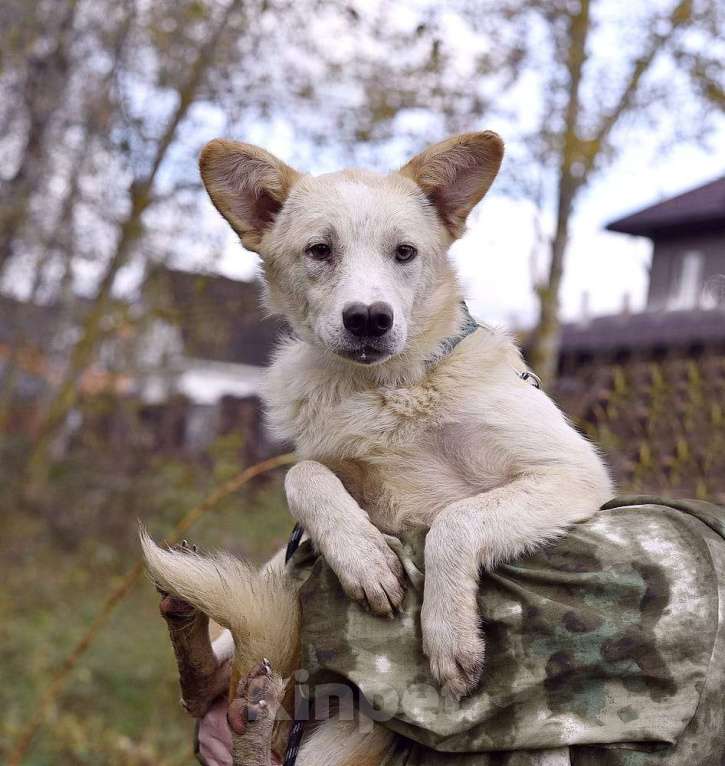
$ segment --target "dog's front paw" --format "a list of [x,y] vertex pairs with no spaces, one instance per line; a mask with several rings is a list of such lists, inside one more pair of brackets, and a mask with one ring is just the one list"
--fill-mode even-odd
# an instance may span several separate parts
[[460,615],[446,617],[424,603],[421,618],[423,652],[429,660],[431,673],[445,695],[457,700],[471,693],[479,685],[483,669],[485,650],[485,640],[480,630],[477,610],[462,610]]
[[405,596],[405,574],[400,560],[387,544],[382,535],[376,530],[371,534],[358,535],[344,543],[340,541],[333,551],[326,553],[326,559],[337,576],[346,594],[364,608],[379,616],[392,616],[401,605]]

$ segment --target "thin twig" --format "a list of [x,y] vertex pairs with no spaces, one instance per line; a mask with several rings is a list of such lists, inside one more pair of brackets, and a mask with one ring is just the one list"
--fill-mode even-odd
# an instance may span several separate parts
[[[80,659],[93,643],[117,606],[126,596],[144,573],[144,564],[139,560],[108,595],[89,627],[54,674],[51,681],[35,705],[34,712],[27,725],[18,738],[8,761],[8,766],[21,766],[34,737],[44,720],[48,709],[61,690]],[[249,467],[216,489],[200,503],[185,514],[179,521],[166,539],[169,544],[177,543],[184,533],[196,523],[207,512],[214,509],[218,503],[238,490],[255,477],[294,462],[294,454],[286,453],[266,460]]]

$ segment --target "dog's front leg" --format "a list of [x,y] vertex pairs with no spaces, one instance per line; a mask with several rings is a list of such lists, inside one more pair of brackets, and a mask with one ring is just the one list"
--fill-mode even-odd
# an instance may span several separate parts
[[[460,526],[455,531],[434,523],[426,538],[425,555],[425,576],[424,597],[421,614],[422,648],[430,663],[431,673],[446,695],[459,700],[479,683],[483,667],[485,647],[478,604],[479,560],[478,551],[473,539],[477,533],[472,528],[473,514],[459,512],[456,519]],[[469,535],[465,536],[463,526],[469,527]],[[445,510],[438,518],[442,518],[447,515]]]
[[401,604],[405,594],[405,582],[403,568],[396,554],[390,549],[381,533],[370,521],[367,514],[347,491],[336,475],[322,464],[314,461],[303,461],[292,468],[287,474],[285,486],[290,512],[304,528],[338,578],[347,595],[378,615],[390,616]]
[[483,667],[485,645],[477,599],[480,569],[491,569],[499,563],[512,560],[561,536],[572,523],[586,515],[586,509],[592,514],[601,502],[599,495],[582,483],[578,487],[575,476],[532,473],[495,489],[452,504],[435,519],[426,538],[425,551],[425,589],[421,617],[423,648],[430,661],[432,674],[449,695],[459,698],[471,692],[479,683]]

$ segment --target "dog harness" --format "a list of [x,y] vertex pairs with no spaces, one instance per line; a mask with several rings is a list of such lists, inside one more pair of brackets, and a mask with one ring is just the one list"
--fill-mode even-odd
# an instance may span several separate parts
[[[457,347],[459,343],[482,327],[471,315],[466,303],[462,300],[461,305],[464,316],[464,323],[459,333],[453,336],[446,338],[441,344],[438,349],[425,363],[427,369],[431,369],[451,353]],[[540,378],[534,373],[527,370],[517,372],[518,377],[524,381],[529,383],[539,390],[542,387]]]

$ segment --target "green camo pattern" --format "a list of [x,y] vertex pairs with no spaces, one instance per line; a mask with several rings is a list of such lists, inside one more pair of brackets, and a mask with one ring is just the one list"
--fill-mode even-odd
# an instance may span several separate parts
[[334,574],[305,542],[290,562],[291,571],[303,581],[303,663],[317,698],[324,697],[327,683],[344,681],[358,688],[370,706],[368,713],[399,735],[383,766],[581,766],[725,765],[725,509],[701,502],[638,497],[614,499],[589,521],[576,525],[560,542],[481,578],[479,601],[487,643],[486,667],[480,687],[459,705],[440,698],[422,654],[419,617],[423,591],[423,535],[389,540],[404,564],[411,583],[401,615],[390,621],[372,616],[346,598]]

